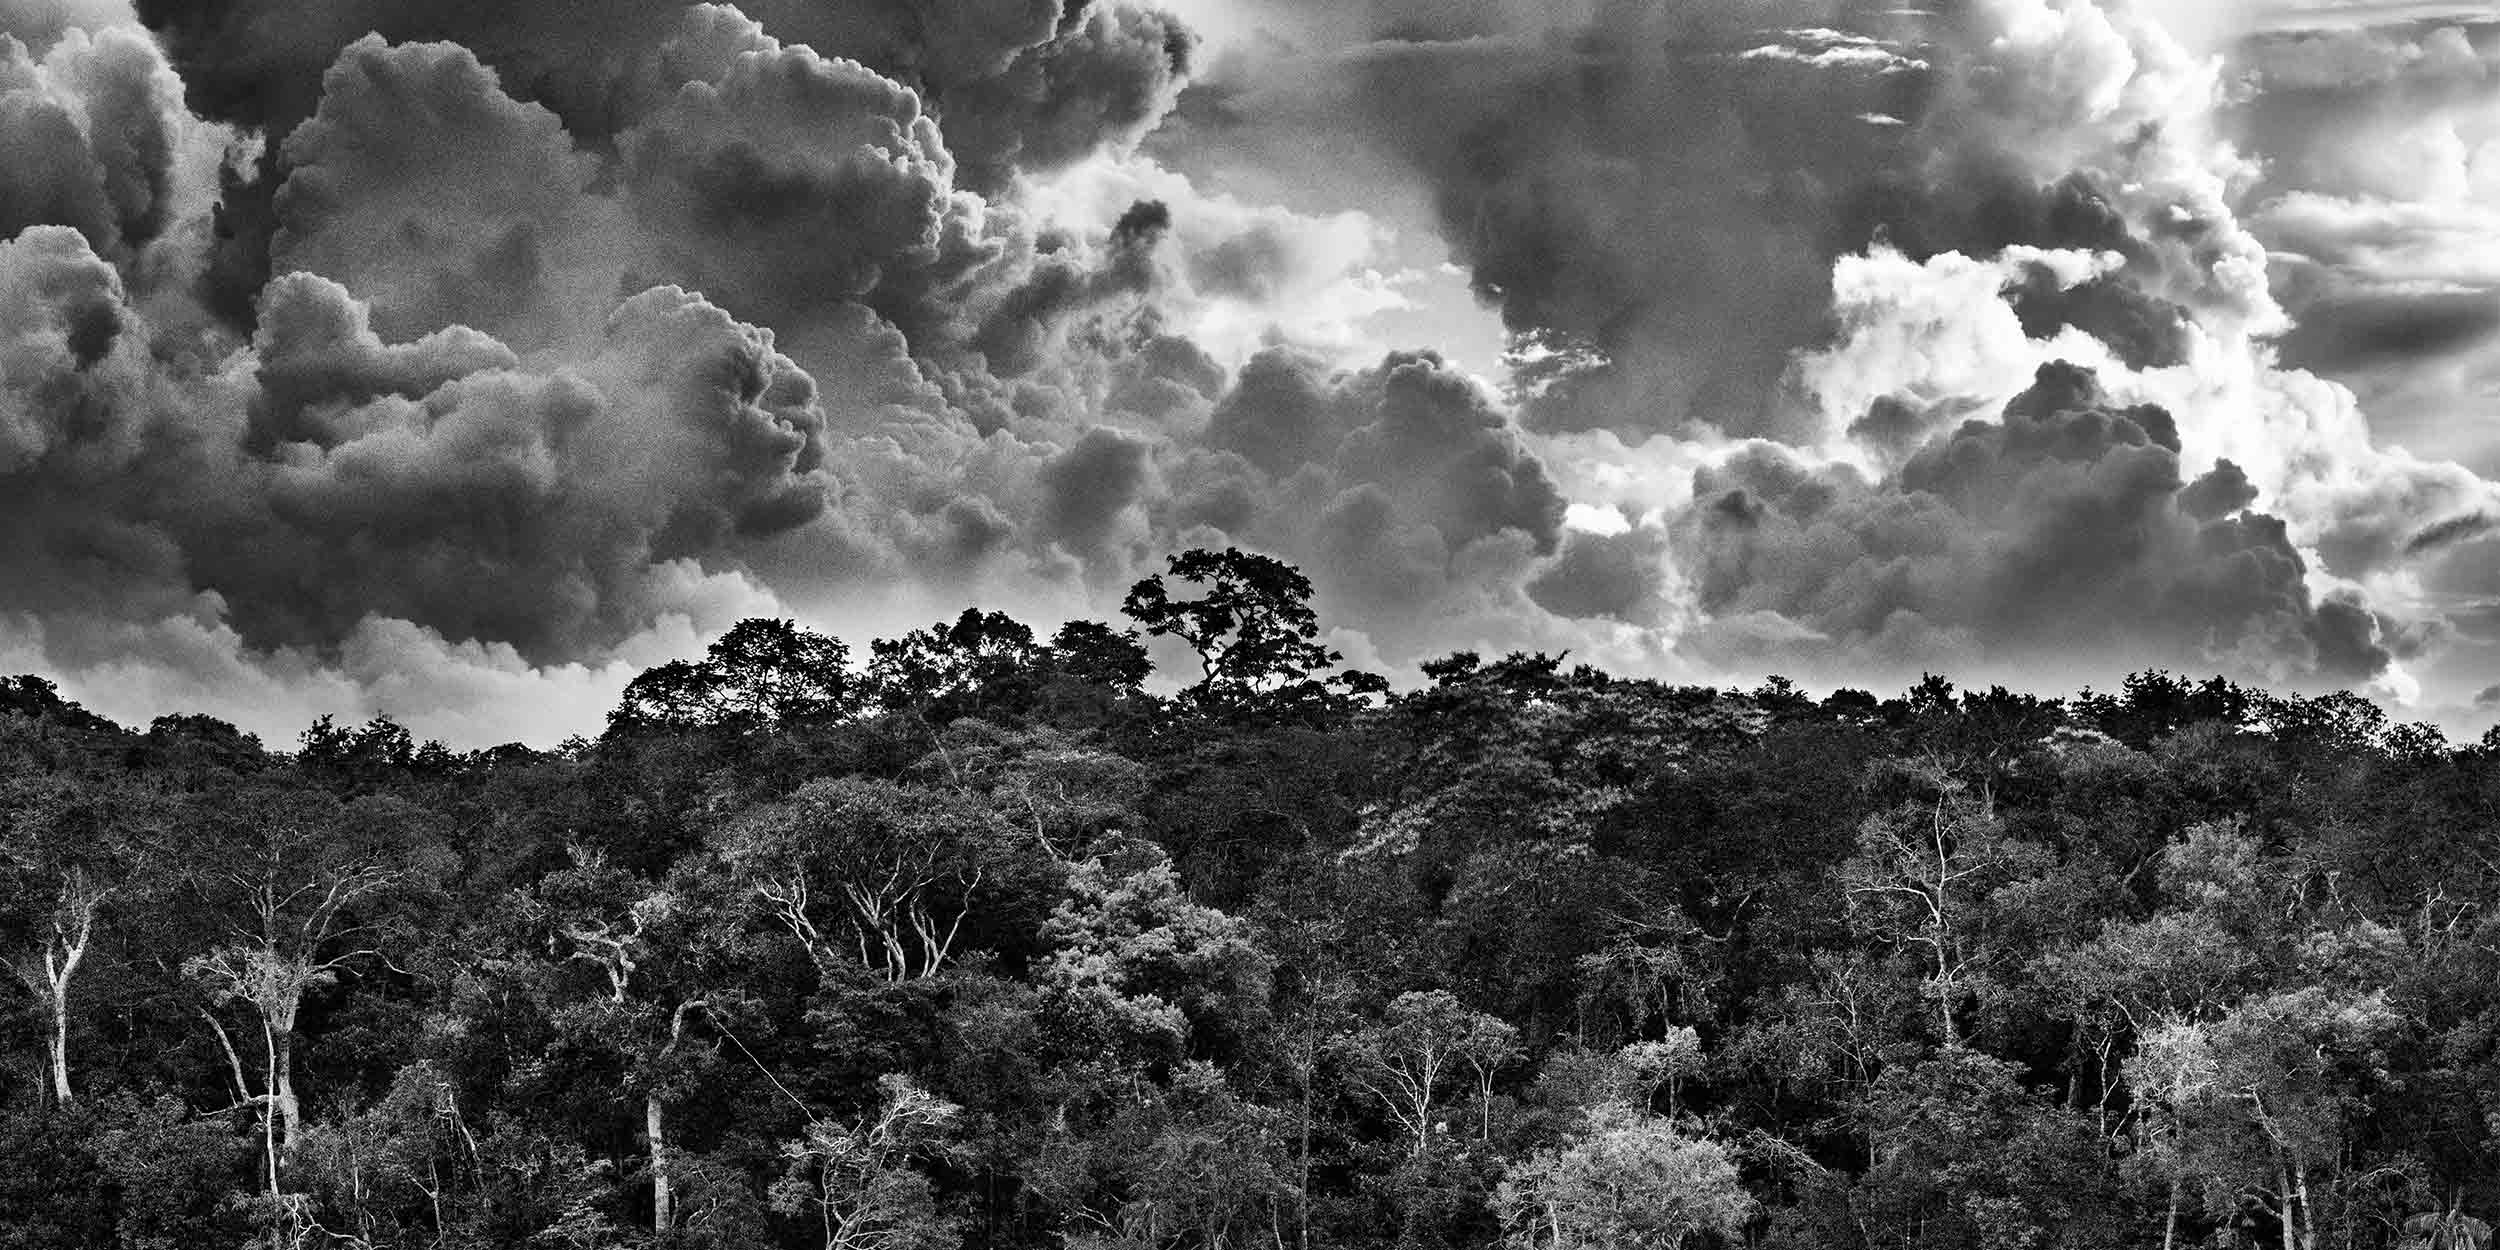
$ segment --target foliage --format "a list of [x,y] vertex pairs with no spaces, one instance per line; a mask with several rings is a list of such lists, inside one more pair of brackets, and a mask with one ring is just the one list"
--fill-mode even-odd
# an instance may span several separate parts
[[1589,1126],[1566,1146],[1537,1151],[1513,1169],[1496,1197],[1508,1230],[1503,1244],[1523,1250],[1676,1250],[1707,1234],[1734,1237],[1753,1214],[1757,1204],[1746,1192],[1728,1152],[1717,1143],[1684,1135],[1671,1122],[1625,1106],[1609,1106],[1592,1112]]
[[[210,718],[168,714],[138,733],[87,712],[37,676],[0,680],[0,1247],[207,1246],[1158,1250],[1644,1247],[2489,1250],[2500,1174],[2500,746],[2454,746],[2351,695],[2291,696],[2150,672],[2067,703],[1930,676],[1899,694],[1670,686],[1531,655],[1442,657],[1402,693],[1343,670],[1299,572],[1256,553],[1195,551],[1137,585],[1121,625],[1076,621],[1050,634],[982,609],[859,648],[783,620],[743,622],[705,653],[637,677],[598,742],[456,754],[387,719],[315,722],[282,754]],[[1146,644],[1189,662],[1158,682]]]

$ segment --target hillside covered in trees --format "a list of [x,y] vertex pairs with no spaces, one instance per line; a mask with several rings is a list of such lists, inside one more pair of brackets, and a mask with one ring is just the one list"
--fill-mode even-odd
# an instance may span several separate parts
[[[1049,637],[983,612],[858,650],[785,622],[747,621],[708,653],[637,678],[598,741],[455,754],[389,723],[317,724],[279,751],[202,716],[164,716],[140,732],[91,716],[35,676],[0,683],[0,941],[15,977],[0,1014],[0,1247],[841,1247],[847,1250],[1839,1247],[2488,1250],[2500,1173],[2500,740],[2456,747],[2355,697],[2295,698],[2153,672],[2067,702],[1930,680],[1899,697],[1665,687],[1532,656],[1449,655],[1407,693],[1337,667],[1292,568],[1242,553],[1190,552],[1131,593],[1121,625],[1074,624]],[[1149,638],[1196,653],[1169,697],[1147,691]]]

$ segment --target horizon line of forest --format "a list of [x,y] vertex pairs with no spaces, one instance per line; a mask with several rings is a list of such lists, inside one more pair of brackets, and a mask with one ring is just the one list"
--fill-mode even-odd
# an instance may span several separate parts
[[[455,753],[388,720],[314,723],[284,754],[210,716],[169,714],[136,731],[85,711],[38,675],[0,681],[0,1024],[0,1247],[822,1247],[826,1250],[1662,1250],[1733,1245],[1811,1250],[2489,1249],[2500,1196],[2500,734],[2458,746],[2355,695],[2289,696],[2151,670],[2067,701],[1927,679],[1893,699],[1847,689],[1816,701],[1779,678],[1741,692],[1614,677],[1548,655],[1448,655],[1401,692],[1326,647],[1301,573],[1255,553],[1191,550],[1129,591],[1120,627],[1079,620],[1049,636],[982,610],[867,647],[762,618],[632,680],[599,738]],[[1199,672],[1169,696],[1146,690],[1151,638],[1186,646]]]

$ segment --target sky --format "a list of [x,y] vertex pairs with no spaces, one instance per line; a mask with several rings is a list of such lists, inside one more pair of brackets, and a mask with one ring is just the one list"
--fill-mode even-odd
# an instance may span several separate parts
[[595,733],[632,674],[766,614],[865,643],[979,606],[1034,623],[1113,618],[1126,587],[1190,546],[1258,549],[1308,572],[1332,646],[1397,681],[1450,650],[1542,651],[1666,681],[1900,689],[1926,672],[2060,695],[2153,667],[2308,693],[2350,688],[2469,737],[2500,715],[2500,5],[2310,0],[1068,0],[549,0],[0,0],[0,672],[38,672],[118,720],[206,711],[284,745],[315,716],[387,716],[460,748]]

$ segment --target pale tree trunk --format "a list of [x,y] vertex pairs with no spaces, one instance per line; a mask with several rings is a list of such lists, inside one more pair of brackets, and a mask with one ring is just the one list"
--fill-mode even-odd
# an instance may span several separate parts
[[282,1157],[291,1167],[301,1135],[301,1106],[292,1080],[292,1052],[293,1046],[292,1017],[294,1013],[289,1010],[287,1026],[276,1029],[272,1035],[272,1053],[273,1091],[280,1131],[279,1148]]
[[57,1105],[68,1106],[74,1101],[69,1078],[68,1059],[68,1017],[65,976],[52,999],[53,1032],[49,1042],[51,1079]]
[[2278,1160],[2278,1206],[2281,1218],[2281,1250],[2300,1250],[2295,1223],[2294,1206],[2294,1195],[2288,1165]]
[[[655,1233],[665,1234],[673,1225],[674,1199],[665,1132],[665,1115],[661,1091],[655,1086],[645,1095],[645,1124],[651,1162]],[[674,1052],[682,1040],[684,1024],[690,1012],[707,1009],[706,999],[682,1001],[672,1014],[669,1038],[657,1057],[664,1062]]]
[[2298,1194],[2302,1222],[2299,1240],[2300,1250],[2314,1250],[2317,1232],[2314,1211],[2311,1206],[2305,1164],[2295,1155],[2293,1166],[2293,1182]]
[[667,1158],[663,1107],[660,1095],[655,1091],[646,1095],[645,1104],[646,1130],[650,1154],[654,1208],[653,1225],[655,1233],[665,1235],[673,1225],[673,1196]]
[[280,1141],[278,1131],[280,1117],[274,1113],[277,1063],[277,1050],[272,1033],[264,1016],[264,1104],[260,1118],[263,1139],[266,1179],[273,1210],[283,1203]]
[[2174,1179],[2170,1186],[2166,1213],[2163,1244],[2163,1250],[2173,1250],[2176,1234],[2183,1185],[2183,1181]]
[[[636,954],[643,941],[641,914],[636,912],[630,930],[619,934],[607,921],[568,927],[562,931],[580,947],[569,958],[590,962],[601,969],[609,983],[611,1001],[621,1007],[630,1002],[630,980],[640,964]],[[674,1224],[674,1194],[668,1156],[663,1095],[656,1082],[644,1094],[644,1124],[650,1163],[654,1233],[665,1235]],[[708,1007],[704,999],[683,1000],[672,1012],[668,1037],[645,1067],[655,1067],[669,1058],[680,1044],[688,1014]],[[767,892],[764,896],[782,909],[783,916],[805,942],[814,927],[805,923],[803,890],[783,898]]]
[[63,885],[50,936],[43,944],[40,972],[30,956],[11,962],[11,968],[37,997],[43,998],[52,1026],[46,1044],[50,1091],[57,1105],[66,1106],[75,1101],[69,1075],[70,987],[90,944],[99,909],[112,891],[90,887],[83,876],[75,874]]

